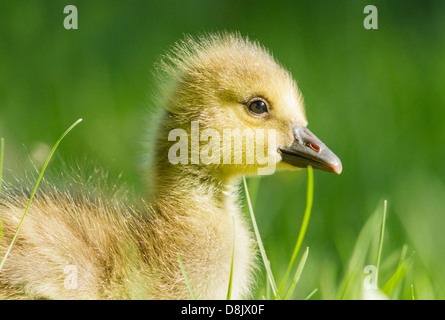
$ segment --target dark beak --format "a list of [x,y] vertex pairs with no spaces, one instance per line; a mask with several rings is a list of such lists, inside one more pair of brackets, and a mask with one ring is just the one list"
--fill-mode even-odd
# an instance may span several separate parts
[[280,147],[279,150],[281,153],[283,161],[300,168],[311,166],[314,168],[329,172],[333,172],[339,174],[342,172],[342,164],[339,158],[322,142],[308,129],[302,126],[292,125],[293,134],[295,140],[289,147]]

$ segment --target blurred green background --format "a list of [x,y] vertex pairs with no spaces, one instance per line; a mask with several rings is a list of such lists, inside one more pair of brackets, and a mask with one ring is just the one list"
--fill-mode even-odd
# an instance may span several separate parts
[[[122,179],[139,191],[142,185],[138,168],[147,109],[153,108],[149,98],[153,91],[153,64],[162,53],[185,34],[224,30],[238,31],[263,43],[294,75],[305,97],[310,129],[337,153],[343,162],[343,173],[339,176],[316,171],[315,176],[315,200],[310,223],[303,246],[310,246],[309,258],[293,298],[302,299],[317,287],[313,299],[336,299],[360,230],[375,210],[380,215],[384,198],[388,200],[388,214],[379,283],[383,285],[395,269],[403,245],[408,244],[408,256],[415,250],[407,275],[392,298],[410,299],[412,283],[416,299],[444,299],[445,293],[445,1],[207,1],[79,1],[71,0],[1,1],[0,8],[0,136],[6,140],[6,169],[20,171],[20,163],[26,163],[28,155],[38,163],[63,131],[79,117],[85,120],[63,142],[58,152],[59,157],[70,160],[95,159],[94,163],[109,170],[112,175],[122,174]],[[298,234],[305,206],[306,188],[306,169],[261,178],[254,210],[276,279],[282,278]],[[78,6],[79,30],[65,30],[63,8],[69,4]],[[374,264],[379,232],[379,220],[370,240],[371,247],[357,273],[359,284],[364,265]],[[378,8],[378,30],[364,30],[364,6],[372,4]],[[259,273],[256,290],[258,299],[265,293],[264,276]],[[351,293],[350,298],[360,298]]]

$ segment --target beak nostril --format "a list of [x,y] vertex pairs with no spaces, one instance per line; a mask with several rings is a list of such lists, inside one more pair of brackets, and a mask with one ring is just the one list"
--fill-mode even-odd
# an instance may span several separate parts
[[318,152],[320,151],[320,146],[314,143],[310,143],[308,146],[315,151]]

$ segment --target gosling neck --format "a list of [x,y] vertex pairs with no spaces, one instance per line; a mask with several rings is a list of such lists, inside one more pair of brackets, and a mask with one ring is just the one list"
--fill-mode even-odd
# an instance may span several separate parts
[[[215,212],[226,209],[233,204],[235,204],[237,199],[235,190],[238,180],[231,174],[223,173],[221,165],[215,164],[206,164],[201,161],[195,162],[192,155],[196,152],[192,147],[191,129],[188,122],[184,124],[178,121],[175,116],[168,112],[163,114],[158,124],[158,129],[154,136],[153,155],[149,173],[148,171],[149,197],[157,201],[161,201],[168,205],[181,210],[185,212],[190,209],[183,206],[188,205],[194,208],[201,208],[204,210]],[[171,161],[170,154],[173,146],[177,141],[170,141],[170,133],[177,128],[181,128],[188,136],[188,151],[186,164],[181,161]]]
[[[158,201],[164,202],[181,209],[186,215],[189,208],[194,208],[192,210],[201,209],[201,211],[224,212],[230,206],[236,202],[236,178],[221,177],[215,174],[210,174],[211,169],[201,167],[197,165],[190,165],[172,164],[166,159],[154,174],[152,196]],[[190,207],[183,207],[186,205]]]

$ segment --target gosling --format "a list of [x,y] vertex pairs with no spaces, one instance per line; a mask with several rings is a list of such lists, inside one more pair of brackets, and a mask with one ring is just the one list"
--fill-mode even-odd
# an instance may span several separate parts
[[[0,274],[0,297],[4,299],[190,299],[191,295],[179,263],[180,257],[192,288],[198,299],[226,299],[233,251],[232,299],[251,298],[256,256],[253,237],[239,207],[237,187],[243,175],[269,174],[275,170],[309,167],[339,174],[343,168],[340,161],[307,127],[302,96],[292,76],[261,45],[238,34],[222,33],[202,36],[197,38],[187,37],[175,45],[161,60],[157,68],[160,81],[157,104],[160,111],[150,130],[148,169],[143,173],[149,185],[147,195],[140,196],[119,194],[113,189],[109,192],[89,186],[87,181],[62,190],[54,187],[42,189],[34,199],[15,243]],[[4,254],[19,223],[28,199],[26,193],[10,187],[2,191],[0,202],[0,218],[3,224],[2,254]],[[228,143],[217,143],[217,134],[202,135],[207,128],[223,137],[225,133],[232,133]],[[199,139],[191,139],[197,128],[201,134]],[[262,142],[249,149],[248,141]],[[255,135],[243,135],[244,129],[250,129]]]

